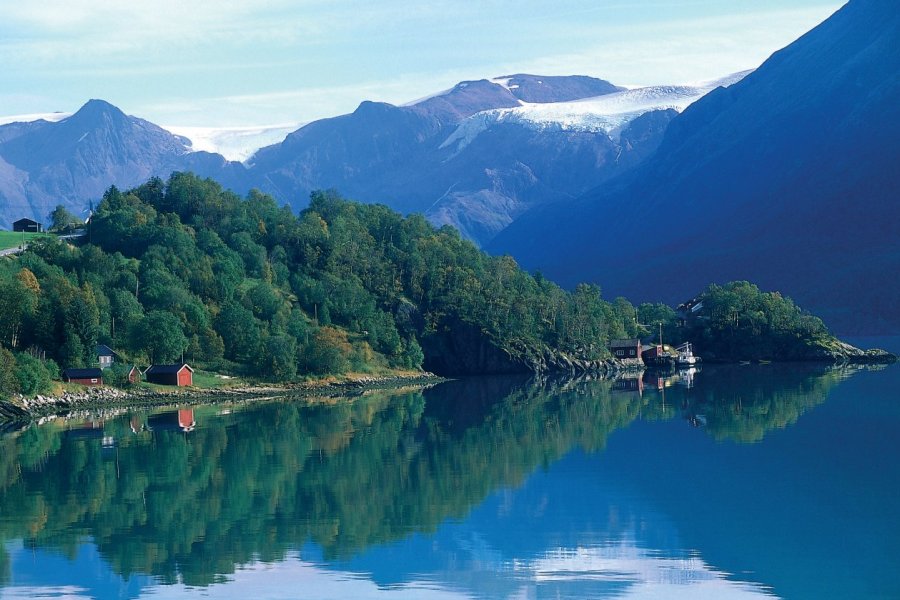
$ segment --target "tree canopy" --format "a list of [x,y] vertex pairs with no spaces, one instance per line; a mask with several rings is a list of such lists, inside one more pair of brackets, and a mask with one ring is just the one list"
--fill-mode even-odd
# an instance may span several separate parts
[[23,257],[0,264],[0,304],[9,308],[0,329],[0,341],[7,349],[49,358],[63,367],[91,365],[96,343],[106,343],[133,361],[146,363],[184,359],[214,369],[220,368],[271,379],[384,368],[420,368],[425,358],[422,340],[446,333],[449,323],[466,322],[498,348],[521,344],[544,345],[594,358],[605,356],[607,339],[638,334],[634,308],[624,299],[606,303],[597,286],[583,285],[569,293],[544,278],[526,273],[509,257],[490,257],[449,227],[435,228],[419,215],[404,217],[384,206],[353,203],[330,191],[313,192],[309,208],[297,215],[256,190],[242,198],[190,173],[174,173],[166,183],[156,178],[127,192],[110,187],[95,210],[88,243],[54,240],[35,242]]

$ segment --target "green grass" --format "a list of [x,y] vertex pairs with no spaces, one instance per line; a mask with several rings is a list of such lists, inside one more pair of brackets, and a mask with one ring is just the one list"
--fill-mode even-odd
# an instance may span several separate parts
[[[199,370],[195,370],[193,377],[193,388],[208,389],[239,386],[245,384],[244,380],[238,377],[230,377],[226,379],[212,372]],[[186,389],[170,385],[163,385],[150,383],[143,381],[136,385],[140,388],[162,393]]]
[[195,370],[193,377],[193,386],[198,388],[205,389],[234,386],[244,383],[239,377],[231,377],[228,379],[224,379],[216,374],[208,371]]
[[[21,245],[23,238],[23,233],[19,232],[5,231],[0,231],[0,250],[2,250],[17,247]],[[51,234],[43,233],[26,233],[24,234],[26,242],[36,238],[41,238],[50,237]]]

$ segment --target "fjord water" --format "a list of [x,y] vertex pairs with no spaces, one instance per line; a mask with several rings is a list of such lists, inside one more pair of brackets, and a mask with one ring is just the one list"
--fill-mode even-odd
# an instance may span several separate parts
[[462,380],[423,390],[379,391],[317,404],[289,400],[250,404],[203,406],[184,411],[126,412],[101,419],[58,419],[24,428],[9,427],[0,439],[0,598],[180,598],[193,596],[255,598],[900,598],[900,401],[900,369],[830,369],[793,366],[746,366],[706,368],[699,373],[618,381],[540,381],[505,378]]

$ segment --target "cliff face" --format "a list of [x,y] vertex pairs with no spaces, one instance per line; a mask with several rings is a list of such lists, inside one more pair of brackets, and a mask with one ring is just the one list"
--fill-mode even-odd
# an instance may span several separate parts
[[423,337],[421,344],[425,357],[423,369],[441,375],[508,374],[528,372],[522,363],[495,344],[475,326],[467,323],[455,323],[442,331]]
[[606,375],[643,366],[631,365],[613,359],[599,360],[576,356],[542,345],[531,345],[519,342],[509,347],[505,347],[487,335],[477,326],[460,321],[445,324],[440,331],[423,337],[421,343],[425,357],[423,369],[443,376],[512,374],[521,373],[548,374],[553,373],[566,373],[574,375],[593,373]]

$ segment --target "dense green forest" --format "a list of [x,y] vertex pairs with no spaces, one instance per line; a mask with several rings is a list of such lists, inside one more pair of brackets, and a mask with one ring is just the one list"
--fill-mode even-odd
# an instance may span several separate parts
[[642,323],[662,325],[664,342],[675,345],[690,340],[696,351],[707,360],[735,361],[740,360],[806,360],[825,357],[837,341],[820,319],[803,310],[778,292],[765,292],[749,282],[739,281],[721,285],[711,285],[691,302],[694,310],[688,309],[680,314],[670,307],[660,304],[643,304],[637,310]]
[[405,218],[384,206],[351,203],[328,191],[313,194],[309,208],[298,215],[255,190],[244,199],[192,174],[174,173],[167,183],[155,178],[131,191],[108,190],[89,223],[87,236],[77,244],[51,239],[33,244],[23,256],[0,263],[0,361],[10,365],[0,391],[34,393],[61,368],[93,365],[95,343],[106,343],[130,362],[143,365],[184,359],[206,368],[283,381],[301,376],[389,368],[419,369],[427,359],[422,347],[465,323],[496,348],[541,344],[591,358],[605,357],[608,338],[637,335],[636,309],[625,300],[603,301],[598,287],[583,284],[570,293],[542,277],[526,274],[510,257],[489,257],[449,227],[436,229],[416,214]]
[[[244,199],[190,173],[174,173],[167,182],[155,178],[132,190],[108,189],[88,225],[86,235],[74,242],[50,238],[34,241],[22,256],[0,260],[0,396],[44,391],[62,368],[95,365],[95,344],[104,343],[120,353],[120,367],[104,375],[108,383],[123,383],[125,365],[187,361],[202,368],[272,381],[339,373],[430,368],[444,373],[525,371],[523,355],[539,355],[546,349],[589,361],[608,357],[607,340],[649,335],[662,323],[666,342],[694,341],[699,351],[721,359],[809,357],[809,349],[833,342],[822,323],[776,293],[765,293],[745,282],[709,287],[702,296],[705,310],[683,328],[674,309],[660,304],[633,305],[623,298],[605,301],[596,285],[580,284],[570,293],[540,275],[523,272],[511,257],[490,257],[449,227],[435,228],[419,215],[404,217],[384,206],[352,203],[329,191],[313,193],[309,207],[298,215],[255,190]],[[482,359],[462,366],[454,357]],[[69,225],[71,219],[62,213],[56,220]]]

